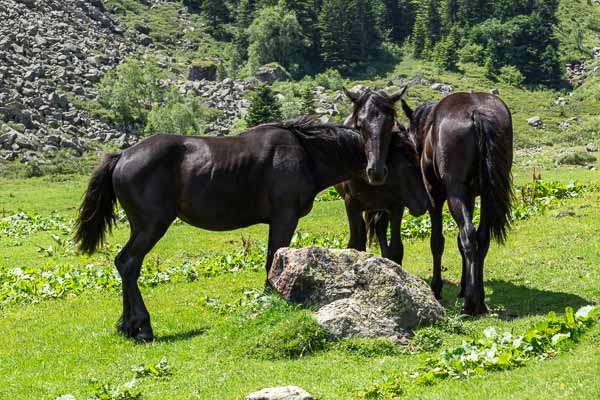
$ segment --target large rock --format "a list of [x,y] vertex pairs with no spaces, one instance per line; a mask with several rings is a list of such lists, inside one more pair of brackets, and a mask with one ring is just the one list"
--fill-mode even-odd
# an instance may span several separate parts
[[245,400],[313,400],[313,396],[301,388],[294,386],[283,386],[281,387],[275,387],[263,389],[257,392],[255,392],[245,397]]
[[400,266],[389,260],[354,250],[336,250],[313,247],[301,249],[282,248],[276,254],[269,275],[269,280],[275,289],[287,300],[316,310],[316,320],[335,339],[358,337],[384,337],[399,341],[409,335],[412,329],[441,320],[444,316],[444,309],[434,297],[430,288],[424,281],[408,273]]
[[213,61],[194,61],[189,70],[188,77],[189,81],[197,81],[202,80],[215,81],[217,77],[217,64]]
[[287,71],[280,65],[276,63],[271,63],[262,66],[256,71],[255,76],[257,80],[271,84],[277,81],[287,81],[290,77]]

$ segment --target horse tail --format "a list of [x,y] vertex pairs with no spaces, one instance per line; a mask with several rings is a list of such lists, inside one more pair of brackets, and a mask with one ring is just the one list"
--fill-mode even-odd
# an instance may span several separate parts
[[92,254],[104,241],[106,234],[112,230],[112,227],[116,220],[114,210],[116,202],[116,196],[112,182],[112,177],[115,167],[121,156],[120,152],[117,154],[107,154],[101,163],[95,170],[90,180],[76,220],[75,227],[76,231],[74,240],[78,245],[80,251],[87,254]]
[[481,210],[480,219],[489,230],[491,238],[500,244],[504,243],[512,221],[511,206],[513,200],[512,179],[511,169],[512,163],[511,150],[502,145],[500,136],[501,132],[491,117],[478,111],[473,111],[472,118],[476,133],[479,155],[479,184],[481,196]]
[[364,219],[366,227],[367,236],[367,240],[368,246],[372,246],[377,244],[376,237],[376,229],[377,220],[376,222],[377,212],[373,211],[364,211]]
[[376,228],[384,216],[385,211],[366,211],[364,214],[364,219],[366,224],[367,238],[369,246],[378,246],[379,244],[377,237],[377,230]]

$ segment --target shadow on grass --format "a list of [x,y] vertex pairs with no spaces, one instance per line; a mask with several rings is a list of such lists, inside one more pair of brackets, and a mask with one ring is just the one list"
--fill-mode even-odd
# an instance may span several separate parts
[[[593,304],[594,302],[574,294],[570,293],[550,291],[514,284],[510,282],[499,280],[485,281],[486,299],[486,303],[491,310],[497,312],[501,319],[509,320],[534,315],[545,315],[549,312],[563,313],[566,307],[570,306],[576,310],[581,307],[586,305]],[[448,308],[454,306],[459,290],[459,285],[453,282],[445,281],[442,304]],[[462,305],[462,299],[458,302]]]
[[159,343],[170,343],[183,341],[188,340],[201,335],[208,331],[209,327],[199,327],[201,328],[196,328],[185,331],[167,335],[163,335],[155,337],[155,341]]

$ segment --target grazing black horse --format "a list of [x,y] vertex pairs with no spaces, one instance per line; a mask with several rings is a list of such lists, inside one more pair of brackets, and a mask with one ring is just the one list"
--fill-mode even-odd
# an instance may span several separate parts
[[[418,154],[415,144],[408,136],[408,131],[397,121],[394,127],[389,150],[387,164],[389,171],[386,183],[380,186],[370,185],[364,178],[356,177],[334,186],[344,201],[350,228],[350,239],[347,247],[362,251],[366,250],[367,235],[372,239],[372,235],[376,233],[381,248],[382,256],[402,265],[404,251],[401,239],[401,224],[405,207],[409,208],[410,213],[415,216],[422,215],[427,209],[427,195],[423,185]],[[389,244],[387,238],[387,228],[391,221],[391,236]],[[365,211],[367,222],[362,218]],[[385,211],[382,213],[376,213],[372,211]]]
[[[415,141],[420,155],[423,178],[430,202],[429,207],[432,229],[430,244],[433,257],[433,271],[432,288],[436,297],[441,298],[443,282],[441,276],[441,259],[444,247],[444,238],[442,230],[442,213],[444,202],[448,201],[450,211],[459,228],[458,245],[462,258],[461,296],[465,298],[464,313],[472,315],[485,314],[487,310],[484,301],[483,268],[491,237],[499,243],[504,243],[511,220],[513,139],[512,119],[510,111],[504,102],[494,95],[483,93],[457,93],[446,97],[438,103],[428,102],[412,110],[403,99],[402,103],[403,109],[410,122],[409,130]],[[481,196],[480,224],[476,231],[473,225],[474,200],[477,196]]]
[[232,230],[260,223],[270,224],[266,267],[268,273],[275,251],[289,244],[299,219],[309,213],[316,195],[326,188],[357,175],[363,175],[369,157],[365,152],[365,138],[355,131],[341,126],[316,124],[313,119],[305,118],[290,123],[261,125],[237,137],[189,137],[170,135],[156,135],[118,154],[109,154],[93,174],[79,212],[75,238],[83,252],[93,253],[101,243],[114,222],[114,207],[117,199],[127,215],[131,228],[130,239],[114,260],[123,283],[123,309],[120,330],[127,336],[144,341],[153,339],[150,317],[137,284],[143,259],[164,234],[177,217],[194,226],[213,231]]

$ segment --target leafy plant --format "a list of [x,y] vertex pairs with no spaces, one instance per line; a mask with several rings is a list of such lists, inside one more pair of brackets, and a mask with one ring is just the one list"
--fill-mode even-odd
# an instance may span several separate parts
[[584,306],[575,313],[571,307],[566,307],[564,319],[559,319],[555,312],[550,312],[546,318],[533,326],[522,335],[517,336],[510,332],[498,333],[494,327],[487,327],[480,336],[463,340],[461,345],[444,351],[437,355],[427,358],[421,366],[411,373],[400,374],[396,373],[358,393],[359,398],[371,399],[396,398],[405,393],[407,385],[430,385],[445,379],[463,379],[489,371],[513,369],[524,365],[534,358],[543,359],[556,356],[563,349],[578,340],[580,336],[596,322],[600,312],[600,306]]
[[136,381],[135,378],[121,385],[99,384],[96,385],[93,393],[89,398],[89,400],[138,400],[142,399],[141,392],[136,387]]
[[168,359],[165,355],[157,364],[139,365],[135,366],[130,369],[134,372],[134,379],[146,377],[152,377],[156,379],[160,379],[167,378],[173,375],[173,366],[169,364]]

